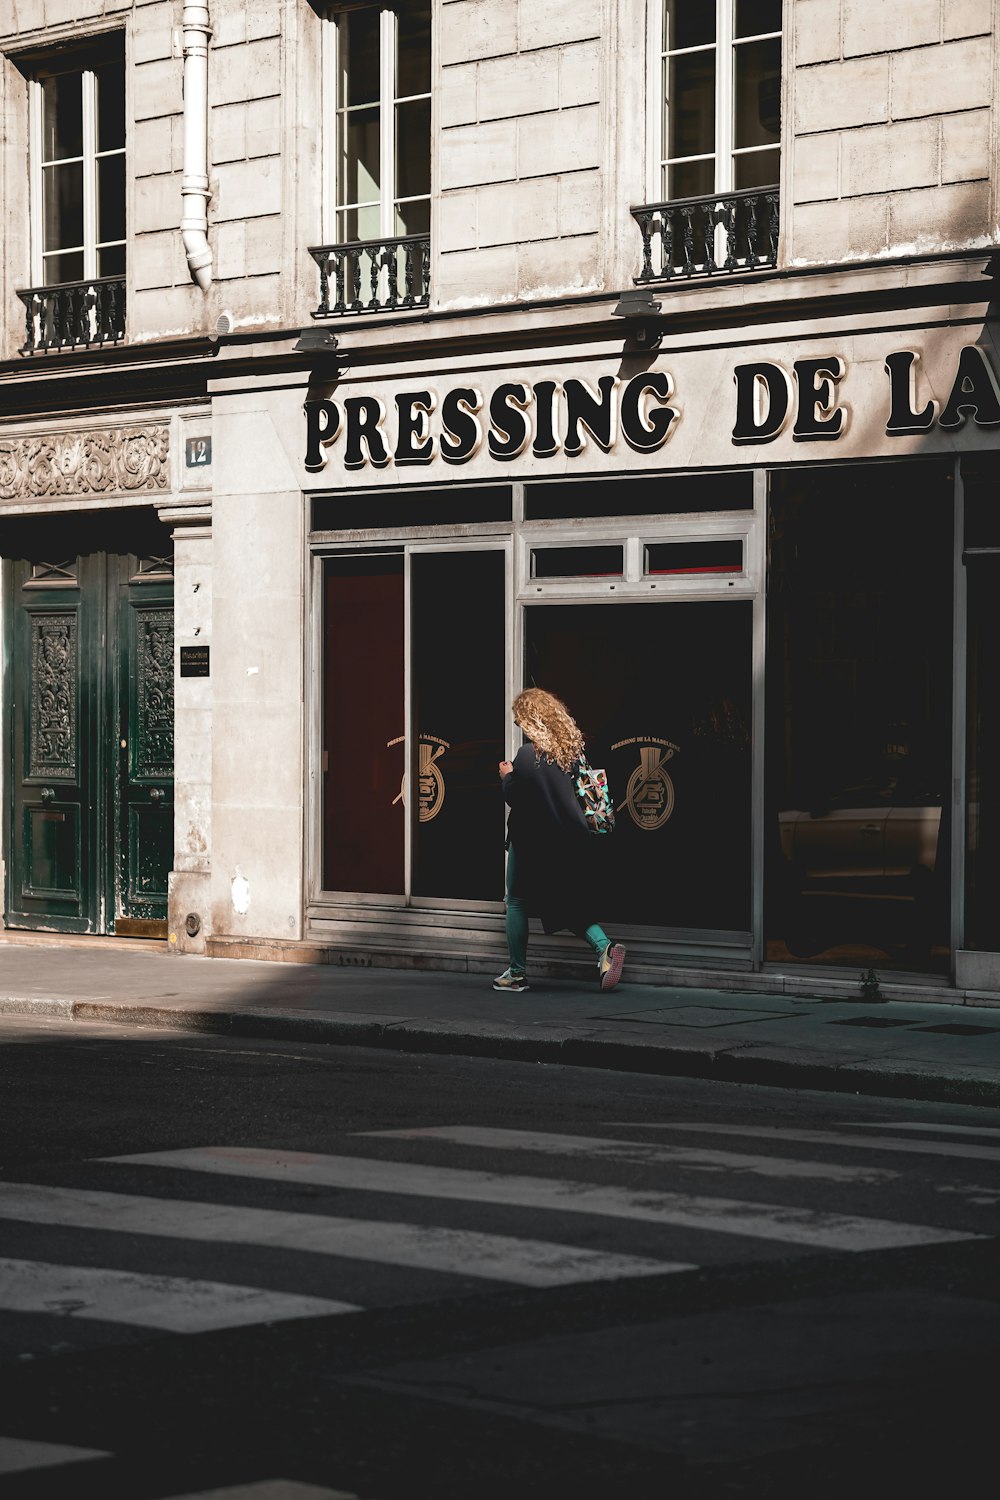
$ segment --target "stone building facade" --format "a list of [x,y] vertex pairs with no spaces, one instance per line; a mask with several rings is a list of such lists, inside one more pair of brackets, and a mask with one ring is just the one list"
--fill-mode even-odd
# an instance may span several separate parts
[[[177,952],[492,971],[503,951],[504,833],[496,762],[516,748],[510,697],[532,681],[566,695],[611,779],[619,816],[594,892],[640,980],[842,994],[874,967],[891,993],[932,993],[975,1004],[1000,1001],[1000,679],[992,660],[1000,544],[995,491],[1000,395],[992,297],[998,260],[996,0],[494,0],[14,0],[0,25],[0,553],[3,569],[3,908],[7,928],[157,938]],[[583,975],[572,940],[533,936],[532,960],[547,973]]]

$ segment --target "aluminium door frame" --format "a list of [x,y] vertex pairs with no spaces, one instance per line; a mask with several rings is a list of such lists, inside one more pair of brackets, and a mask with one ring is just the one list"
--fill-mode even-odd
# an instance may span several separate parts
[[[524,659],[524,610],[534,604],[719,602],[739,600],[752,603],[751,672],[751,925],[749,932],[707,929],[630,928],[628,936],[664,947],[693,944],[708,962],[725,950],[741,969],[761,967],[763,947],[763,770],[765,577],[767,468],[746,466],[753,477],[753,505],[743,510],[534,522],[524,520],[525,482],[512,481],[512,521],[471,527],[399,528],[343,535],[324,531],[311,536],[307,544],[310,555],[306,679],[312,691],[304,696],[309,723],[306,745],[304,805],[307,822],[306,923],[323,917],[325,909],[351,907],[396,917],[406,911],[426,917],[431,911],[465,911],[487,917],[502,915],[503,902],[478,902],[410,895],[412,828],[407,818],[404,895],[326,890],[322,887],[322,714],[316,695],[323,683],[323,562],[328,556],[402,554],[404,560],[405,710],[409,726],[410,554],[500,549],[506,552],[505,621],[505,672],[509,704],[522,686]],[[619,542],[629,548],[634,570],[636,541],[653,540],[743,538],[745,571],[740,579],[658,579],[655,599],[635,582],[609,596],[580,580],[546,580],[525,593],[524,558],[531,546]],[[522,741],[507,707],[504,752],[509,759]],[[410,492],[418,495],[427,486],[417,485]]]
[[323,773],[322,769],[323,619],[324,608],[323,567],[326,558],[338,555],[402,555],[404,590],[404,760],[410,785],[414,785],[416,743],[411,727],[412,711],[411,632],[412,603],[410,558],[415,555],[493,551],[504,555],[504,679],[508,706],[505,716],[505,755],[511,755],[512,728],[509,714],[513,677],[511,630],[513,579],[513,548],[509,524],[504,531],[480,536],[442,536],[398,539],[388,535],[365,546],[352,539],[344,542],[311,542],[309,628],[307,633],[306,678],[314,691],[304,697],[309,720],[304,804],[307,823],[306,917],[308,922],[317,907],[339,905],[378,908],[394,913],[434,910],[502,914],[504,902],[417,896],[412,894],[413,822],[408,811],[404,826],[404,892],[400,894],[326,890],[322,884],[322,817]]
[[[730,512],[689,512],[666,518],[655,516],[589,518],[585,521],[529,522],[514,526],[519,570],[513,637],[514,657],[520,668],[517,687],[524,681],[525,611],[534,607],[627,603],[658,606],[692,602],[751,603],[751,670],[750,927],[745,930],[668,928],[637,925],[621,926],[622,936],[633,941],[656,943],[668,957],[671,946],[693,946],[708,963],[726,949],[727,958],[737,957],[752,970],[760,969],[763,952],[764,713],[765,579],[767,468],[753,467],[753,508]],[[532,580],[525,553],[533,546],[564,546],[622,542],[626,570],[635,571],[635,548],[647,540],[679,540],[739,538],[744,540],[744,573],[740,579],[658,579],[655,598],[632,579],[600,587],[588,581],[560,579]]]

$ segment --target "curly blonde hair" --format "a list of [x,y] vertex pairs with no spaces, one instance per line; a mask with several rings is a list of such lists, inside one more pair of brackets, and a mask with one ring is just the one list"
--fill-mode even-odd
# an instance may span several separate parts
[[583,752],[584,742],[582,733],[563,702],[544,689],[530,688],[520,693],[513,702],[512,709],[515,721],[538,751],[567,773]]

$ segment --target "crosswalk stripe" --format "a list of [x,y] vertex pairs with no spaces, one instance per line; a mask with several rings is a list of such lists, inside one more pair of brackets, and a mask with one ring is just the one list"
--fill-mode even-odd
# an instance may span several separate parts
[[[200,1242],[252,1244],[538,1287],[660,1274],[694,1268],[689,1264],[588,1250],[551,1242],[396,1222],[371,1221],[201,1202],[179,1201],[92,1190],[9,1183],[0,1184],[0,1218],[86,1229],[187,1239]],[[173,1153],[161,1153],[169,1165],[190,1165],[173,1159]]]
[[991,1127],[980,1125],[906,1121],[908,1122],[862,1121],[852,1123],[852,1128],[884,1131],[888,1130],[895,1131],[996,1138],[1000,1137],[1000,1127]]
[[963,1141],[950,1142],[923,1140],[895,1139],[889,1136],[876,1138],[832,1131],[795,1130],[782,1128],[708,1124],[693,1122],[660,1122],[637,1125],[633,1122],[608,1122],[609,1128],[635,1128],[689,1132],[818,1145],[826,1145],[922,1155],[936,1155],[951,1158],[1000,1162],[1000,1148]]
[[314,1297],[196,1279],[144,1275],[107,1269],[3,1258],[0,1262],[0,1311],[65,1315],[180,1333],[196,1333],[255,1324],[357,1311],[358,1305]]
[[169,1500],[359,1500],[358,1494],[324,1488],[300,1482],[278,1479],[266,1480],[172,1497]]
[[88,1449],[66,1445],[47,1443],[0,1435],[0,1475],[28,1472],[35,1469],[51,1468],[65,1464],[110,1457],[106,1451]]
[[365,1159],[231,1147],[204,1147],[104,1158],[110,1162],[170,1168],[390,1194],[507,1205],[521,1208],[588,1214],[836,1250],[857,1251],[974,1239],[980,1236],[935,1227],[829,1213],[816,1209],[668,1192],[636,1191],[618,1187],[597,1187],[570,1180],[537,1178]]
[[438,1140],[488,1149],[523,1150],[567,1157],[658,1164],[740,1172],[781,1179],[801,1178],[870,1184],[897,1180],[899,1173],[889,1169],[861,1166],[845,1166],[822,1162],[753,1155],[702,1148],[544,1132],[470,1126],[441,1126],[423,1128],[360,1132],[367,1137],[409,1140]]

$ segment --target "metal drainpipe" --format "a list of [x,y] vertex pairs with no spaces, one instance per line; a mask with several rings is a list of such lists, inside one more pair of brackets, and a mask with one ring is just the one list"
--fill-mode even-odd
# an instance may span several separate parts
[[209,194],[208,167],[208,45],[211,34],[208,0],[201,3],[184,3],[182,19],[183,53],[183,97],[184,143],[181,233],[191,276],[204,293],[212,283],[212,252],[207,239],[208,220],[207,209]]

